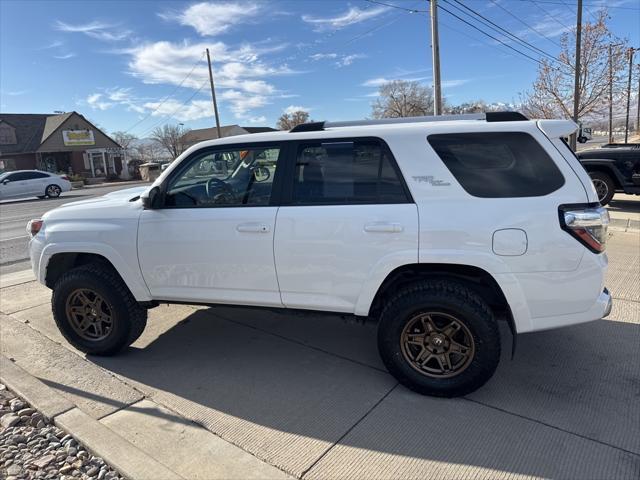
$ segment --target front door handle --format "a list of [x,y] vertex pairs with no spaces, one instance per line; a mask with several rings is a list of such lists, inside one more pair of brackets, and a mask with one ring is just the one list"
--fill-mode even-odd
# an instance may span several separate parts
[[372,222],[374,223],[369,223],[364,226],[364,231],[371,233],[398,233],[403,231],[403,226],[397,223],[383,222]]
[[246,223],[237,225],[236,230],[243,233],[266,233],[270,232],[270,226],[266,224],[260,223]]

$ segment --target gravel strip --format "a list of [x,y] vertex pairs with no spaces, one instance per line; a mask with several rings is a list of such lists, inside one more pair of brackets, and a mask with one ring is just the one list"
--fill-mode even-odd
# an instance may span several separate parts
[[53,425],[39,412],[32,408],[24,401],[0,383],[0,477],[9,480],[36,479],[74,479],[123,480],[123,477],[105,463],[101,458],[93,456],[74,440],[71,435]]

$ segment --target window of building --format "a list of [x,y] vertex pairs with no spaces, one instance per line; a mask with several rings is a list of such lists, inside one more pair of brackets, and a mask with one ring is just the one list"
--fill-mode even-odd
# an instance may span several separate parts
[[303,143],[298,150],[294,180],[293,205],[331,204],[407,203],[409,200],[403,185],[389,155],[378,140],[351,140],[347,139],[343,141],[317,142]]
[[564,183],[564,177],[554,162],[540,144],[531,135],[521,132],[488,132],[482,133],[436,134],[427,136],[429,143],[463,188],[471,195],[486,198],[525,197],[546,195],[560,188]]

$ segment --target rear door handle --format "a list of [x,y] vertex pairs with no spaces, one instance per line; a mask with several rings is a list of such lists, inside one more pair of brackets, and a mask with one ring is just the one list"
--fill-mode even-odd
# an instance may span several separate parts
[[367,223],[364,227],[365,232],[376,233],[398,233],[403,231],[403,226],[397,223],[381,222],[375,222],[371,223]]
[[260,223],[246,223],[237,225],[236,230],[243,233],[266,233],[270,232],[270,226],[266,224]]

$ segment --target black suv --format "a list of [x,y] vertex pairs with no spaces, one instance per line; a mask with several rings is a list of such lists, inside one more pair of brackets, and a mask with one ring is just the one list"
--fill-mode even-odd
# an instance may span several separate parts
[[591,177],[595,187],[601,204],[605,205],[609,203],[616,192],[640,195],[640,144],[605,144],[601,148],[583,151],[577,153],[578,158]]

